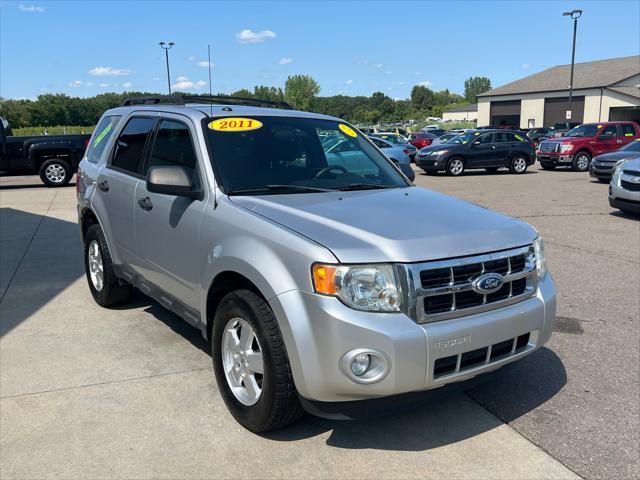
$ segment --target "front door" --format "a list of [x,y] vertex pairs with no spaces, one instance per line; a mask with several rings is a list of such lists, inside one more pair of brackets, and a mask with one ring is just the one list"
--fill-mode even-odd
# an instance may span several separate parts
[[619,134],[617,125],[610,125],[600,129],[594,144],[594,156],[616,150],[623,145]]
[[471,143],[468,152],[466,167],[469,168],[475,168],[487,166],[495,159],[495,153],[496,147],[494,143],[494,133],[479,134]]
[[137,262],[134,223],[134,213],[133,204],[136,187],[141,177],[147,141],[152,130],[155,120],[148,117],[131,117],[117,139],[115,149],[112,156],[98,174],[96,193],[93,200],[98,211],[109,212],[101,217],[106,236],[113,241],[109,246],[116,264],[126,265],[134,268]]
[[200,185],[204,193],[204,200],[148,192],[145,181],[139,181],[136,189],[134,205],[137,249],[142,258],[141,274],[146,280],[194,310],[200,310],[199,286],[203,259],[207,256],[201,252],[200,237],[203,215],[208,196],[198,164],[196,151],[194,145],[195,131],[190,123],[177,117],[160,119],[154,141],[150,149],[148,166],[145,170],[145,177],[149,167],[179,165],[191,173],[195,185]]

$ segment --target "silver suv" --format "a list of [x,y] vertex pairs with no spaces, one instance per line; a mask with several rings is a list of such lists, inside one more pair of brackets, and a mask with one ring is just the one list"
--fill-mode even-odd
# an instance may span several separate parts
[[[105,112],[96,128],[78,175],[78,209],[88,284],[95,301],[104,307],[126,300],[133,286],[184,318],[210,340],[216,383],[229,410],[239,423],[255,433],[281,427],[299,418],[304,409],[316,413],[335,412],[358,401],[429,389],[467,379],[520,359],[541,347],[550,337],[555,319],[556,297],[553,281],[546,269],[542,239],[530,225],[461,200],[413,186],[406,176],[358,130],[337,118],[227,97],[202,99],[199,104],[185,104],[179,99],[146,98]],[[343,142],[339,151],[330,150],[337,140]]]

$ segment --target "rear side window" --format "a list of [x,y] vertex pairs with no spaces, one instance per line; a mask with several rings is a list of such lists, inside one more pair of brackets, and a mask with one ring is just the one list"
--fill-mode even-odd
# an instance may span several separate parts
[[636,133],[634,127],[630,124],[621,124],[623,135],[631,137],[636,135]]
[[181,166],[188,170],[192,179],[196,164],[196,155],[188,126],[181,122],[170,120],[162,120],[158,129],[151,155],[149,167],[160,166]]
[[610,134],[614,136],[618,136],[618,132],[617,127],[616,125],[610,125],[601,130],[600,135],[606,134]]
[[113,158],[111,162],[111,166],[120,170],[138,175],[142,175],[143,160],[144,150],[146,142],[154,124],[154,119],[138,117],[130,119],[118,139]]
[[97,126],[91,139],[87,149],[86,156],[88,161],[94,163],[98,163],[107,144],[121,118],[120,114],[112,116],[104,116]]

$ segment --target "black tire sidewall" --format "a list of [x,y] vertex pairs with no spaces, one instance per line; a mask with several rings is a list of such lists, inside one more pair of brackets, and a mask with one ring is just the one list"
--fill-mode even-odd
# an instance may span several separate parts
[[[66,160],[57,158],[53,158],[44,161],[41,166],[39,170],[39,175],[43,183],[48,187],[59,187],[66,186],[70,182],[73,175],[72,169],[70,165]],[[53,164],[57,164],[63,167],[65,173],[65,177],[63,181],[59,183],[54,183],[48,180],[45,173],[47,167]]]
[[[84,257],[85,273],[88,285],[92,296],[98,305],[105,307],[125,300],[130,292],[130,285],[120,285],[118,279],[114,273],[110,253],[103,232],[98,224],[93,224],[87,231],[84,240]],[[103,287],[99,292],[94,286],[89,273],[88,254],[89,247],[94,240],[98,242],[103,264]]]
[[[253,293],[241,290],[229,293],[221,301],[215,315],[212,339],[212,351],[213,367],[219,391],[227,407],[238,422],[246,428],[255,432],[263,431],[268,423],[271,417],[275,399],[275,372],[272,347],[267,334],[251,302],[246,297],[245,292]],[[236,399],[227,382],[222,361],[222,343],[224,336],[224,329],[229,321],[235,317],[241,318],[249,323],[255,332],[262,352],[264,370],[261,396],[254,405],[246,406]]]
[[[575,155],[572,166],[575,171],[577,171],[584,172],[589,170],[590,163],[592,158],[590,154],[588,152],[584,151],[580,151]],[[578,163],[578,159],[582,156],[586,156],[587,158],[587,164],[585,168],[583,169],[579,168]]]

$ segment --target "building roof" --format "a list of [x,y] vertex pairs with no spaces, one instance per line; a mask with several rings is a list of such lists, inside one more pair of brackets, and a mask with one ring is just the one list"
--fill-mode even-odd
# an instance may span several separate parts
[[477,112],[478,108],[477,102],[472,104],[468,104],[466,105],[453,108],[443,111],[443,113],[465,112]]
[[[623,57],[575,64],[573,90],[608,87],[640,73],[640,55]],[[531,75],[478,95],[479,97],[540,92],[568,90],[571,64],[555,66],[538,73]],[[629,87],[623,87],[626,91]],[[632,96],[638,96],[637,92]],[[620,92],[630,94],[626,92]]]

